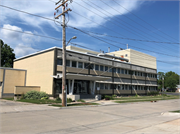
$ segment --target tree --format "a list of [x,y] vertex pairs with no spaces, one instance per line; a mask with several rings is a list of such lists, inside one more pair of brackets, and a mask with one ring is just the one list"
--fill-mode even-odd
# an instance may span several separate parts
[[167,72],[165,75],[164,84],[165,82],[165,88],[170,87],[168,88],[174,89],[172,88],[176,88],[176,87],[179,83],[179,75],[174,72],[170,71],[171,72]]
[[163,81],[162,80],[165,75],[164,72],[158,72],[157,77],[158,88],[159,90],[163,88],[162,87]]
[[1,48],[1,67],[13,67],[13,61],[15,58],[15,54],[12,52],[14,51],[11,47],[6,44],[4,44],[4,43],[0,38]]

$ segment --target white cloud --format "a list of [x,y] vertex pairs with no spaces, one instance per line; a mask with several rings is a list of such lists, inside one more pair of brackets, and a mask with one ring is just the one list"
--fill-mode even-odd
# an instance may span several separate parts
[[[23,32],[22,28],[16,26],[12,26],[8,24],[4,24],[6,25],[3,25],[3,28],[11,29],[9,30],[4,29],[1,29],[0,31],[1,39],[5,42],[3,43],[7,43],[12,49],[13,47],[16,57],[16,58],[32,53],[38,51],[37,49],[32,48],[32,47],[34,43],[39,41],[40,39],[38,37],[26,34],[18,33],[19,32],[9,31],[12,30],[15,30]],[[33,34],[33,32],[29,31],[23,31],[27,33]],[[37,33],[36,31],[35,33]]]
[[35,52],[39,50],[34,49],[30,46],[25,45],[21,44],[18,44],[14,49],[14,51],[16,55],[16,57],[22,57],[22,56],[30,54]]
[[[72,10],[72,12],[69,12],[70,16],[69,20],[70,20],[68,24],[72,26],[88,28],[95,27],[99,26],[99,24],[103,24],[108,20],[105,20],[110,18],[101,13],[90,6],[86,4],[80,0],[77,0],[73,2],[69,6]],[[10,0],[5,0],[0,3],[4,5],[20,10],[28,12],[34,14],[43,16],[49,18],[53,19],[54,17],[53,15],[55,11],[55,7],[56,7],[54,3],[47,0],[45,1],[29,1],[25,0],[21,1],[17,0],[14,1]],[[9,9],[3,8],[1,8],[2,14],[8,15],[6,17],[2,17],[2,21],[3,23],[7,22],[14,23],[8,20],[12,18],[17,19],[22,23],[33,26],[41,28],[43,24],[50,24],[54,29],[58,31],[59,30],[57,26],[55,25],[53,21],[52,22],[47,20],[31,16],[31,15],[26,14],[14,11]],[[127,14],[128,12],[112,1],[111,0],[107,0],[105,1],[109,6],[108,6],[104,4],[100,1],[89,1],[99,6],[103,9],[112,14],[111,17],[124,14]],[[143,2],[142,1],[134,0],[122,0],[118,1],[115,2],[117,2],[130,11],[137,9]],[[92,20],[97,23],[94,23],[78,15],[79,14],[80,14]],[[101,15],[103,18],[99,17],[90,11],[93,11]],[[111,7],[112,7],[120,12],[114,11]],[[58,14],[62,13],[61,12],[61,8],[58,10],[60,10]],[[89,9],[90,10],[83,8],[83,6]],[[98,9],[104,12],[105,13],[102,9]],[[92,5],[93,6],[97,8],[96,6]],[[87,2],[88,4],[88,1],[84,1]]]

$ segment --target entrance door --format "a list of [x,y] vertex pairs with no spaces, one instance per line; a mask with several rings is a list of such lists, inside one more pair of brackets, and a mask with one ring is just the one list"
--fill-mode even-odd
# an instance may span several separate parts
[[89,86],[89,81],[79,80],[75,80],[74,85],[74,94],[89,94],[89,90],[88,92]]

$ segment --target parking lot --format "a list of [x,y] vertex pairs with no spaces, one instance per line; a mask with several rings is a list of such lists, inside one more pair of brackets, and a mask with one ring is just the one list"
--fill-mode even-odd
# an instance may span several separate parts
[[168,111],[180,110],[180,99],[175,99],[173,100],[167,100],[155,102],[124,103],[115,105],[94,106],[82,107],[76,107],[62,108],[54,107],[46,105],[41,105],[18,102],[14,102],[5,100],[1,100],[0,103],[1,110],[0,111],[0,127],[1,125],[0,133],[5,134],[60,134],[58,133],[67,134],[73,133],[78,134],[114,134],[120,134],[118,133],[127,134],[180,134],[180,115],[170,114],[169,115]]

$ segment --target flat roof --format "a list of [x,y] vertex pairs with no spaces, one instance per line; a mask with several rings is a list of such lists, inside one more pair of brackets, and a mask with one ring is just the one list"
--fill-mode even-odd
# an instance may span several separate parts
[[[132,64],[129,62],[124,62],[117,60],[103,57],[98,56],[93,54],[91,54],[87,53],[89,54],[77,51],[71,50],[66,49],[67,52],[75,52],[76,53],[85,55],[95,57],[104,59],[118,62],[126,64]],[[16,61],[26,58],[36,55],[40,54],[41,53],[48,52],[46,51],[54,50],[56,48],[62,50],[62,48],[58,47],[54,47],[47,49],[33,53],[19,58],[13,60]]]

